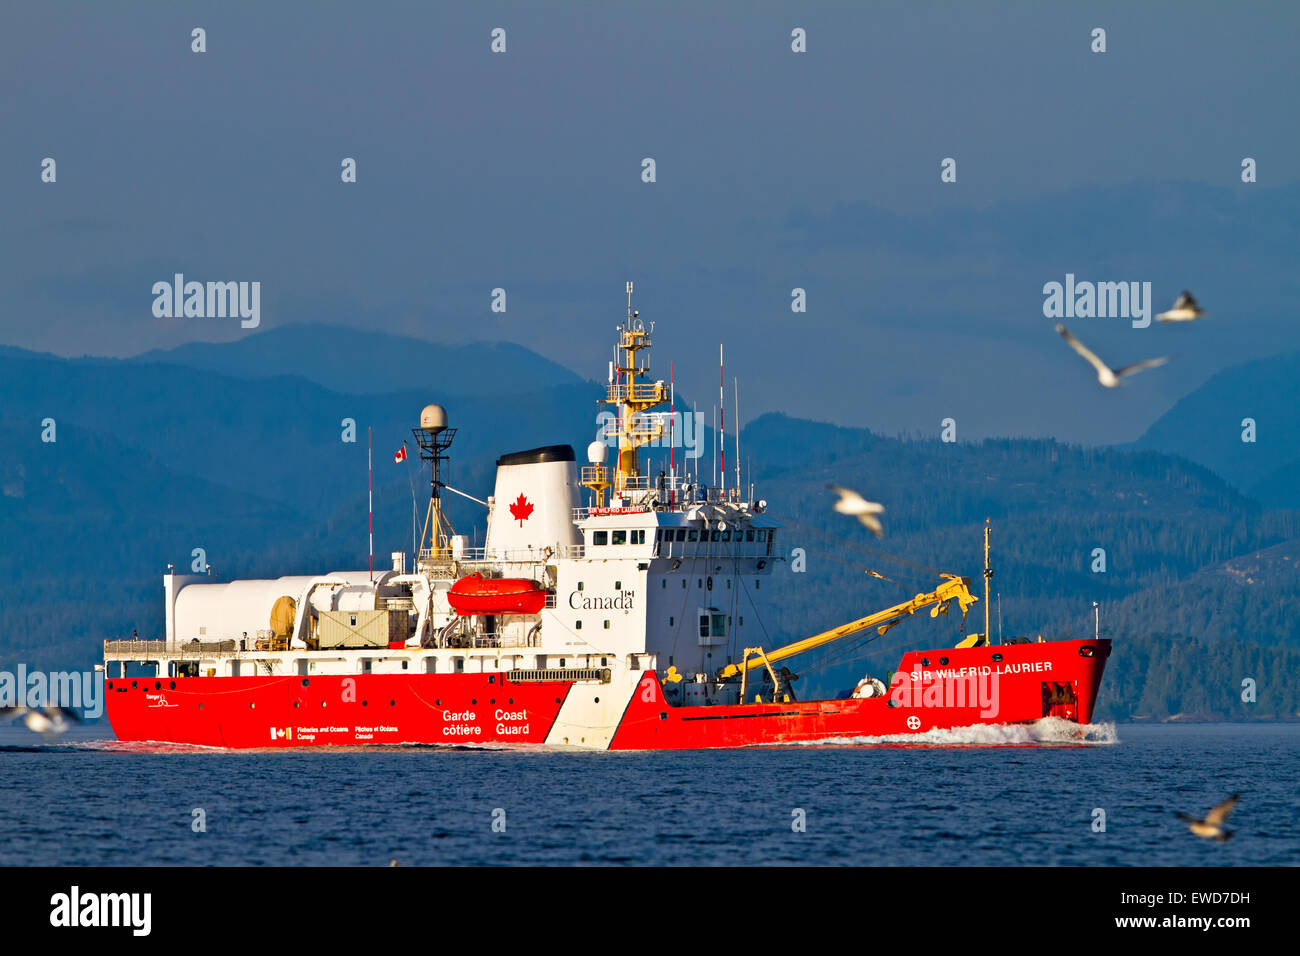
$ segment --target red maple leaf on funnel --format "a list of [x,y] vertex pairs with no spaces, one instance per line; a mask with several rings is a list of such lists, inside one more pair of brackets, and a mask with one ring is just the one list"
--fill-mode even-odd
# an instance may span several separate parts
[[516,501],[510,504],[509,509],[513,517],[518,520],[521,528],[524,521],[531,515],[534,510],[534,506],[527,502],[524,494],[520,493]]

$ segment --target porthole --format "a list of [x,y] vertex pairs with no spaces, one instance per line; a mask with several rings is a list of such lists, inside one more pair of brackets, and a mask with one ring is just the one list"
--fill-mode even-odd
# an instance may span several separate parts
[[939,661],[940,665],[947,665],[949,662],[949,658],[945,656],[946,657],[940,657]]
[[363,699],[362,704],[363,708],[368,706],[368,701],[364,700]]
[[1003,659],[1003,655],[1000,653],[993,653],[992,658],[993,662],[1001,662]]
[[931,662],[929,658],[922,658],[921,665],[926,667],[930,666]]
[[395,706],[395,700],[390,700],[390,707]]
[[306,678],[304,678],[301,682],[301,686],[305,687],[309,686],[310,681]]
[[250,701],[249,705],[250,709],[254,709],[255,707],[255,702]]
[[169,682],[169,689],[176,689],[176,683],[174,680]]

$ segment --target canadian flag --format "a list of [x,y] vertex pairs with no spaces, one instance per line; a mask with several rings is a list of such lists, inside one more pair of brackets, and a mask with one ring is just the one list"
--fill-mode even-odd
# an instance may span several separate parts
[[401,448],[400,447],[394,455],[394,463],[399,463],[407,459],[407,452],[406,443],[404,442]]

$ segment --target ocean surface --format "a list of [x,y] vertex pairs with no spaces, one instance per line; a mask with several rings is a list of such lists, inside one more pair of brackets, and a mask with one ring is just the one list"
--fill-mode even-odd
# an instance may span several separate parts
[[[920,745],[877,738],[814,745],[677,753],[606,753],[471,749],[405,748],[237,752],[116,742],[106,724],[84,726],[52,744],[20,727],[0,727],[0,865],[389,865],[631,864],[644,865],[1292,865],[1300,863],[1300,724],[1092,725],[1079,741],[1071,726],[1046,721],[1031,728],[975,728],[929,735]],[[1234,791],[1243,793],[1229,824],[1236,838],[1220,845],[1190,836],[1173,811],[1202,813]],[[1094,832],[1097,809],[1105,812],[1105,832]]]

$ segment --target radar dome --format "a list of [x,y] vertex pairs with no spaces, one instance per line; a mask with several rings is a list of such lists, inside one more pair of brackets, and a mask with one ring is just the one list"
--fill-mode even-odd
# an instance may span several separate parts
[[594,441],[588,445],[587,451],[588,459],[591,464],[603,464],[607,457],[608,447],[603,441]]
[[429,404],[422,409],[420,416],[420,429],[427,432],[438,433],[447,428],[447,417],[446,410],[439,404]]

